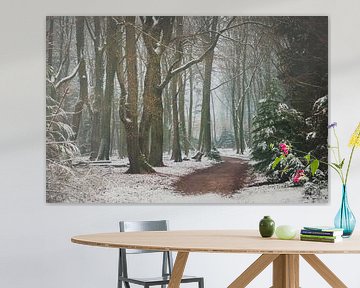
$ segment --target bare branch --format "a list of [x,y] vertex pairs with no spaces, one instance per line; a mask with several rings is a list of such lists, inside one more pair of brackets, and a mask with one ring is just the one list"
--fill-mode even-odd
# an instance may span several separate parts
[[64,101],[66,97],[69,93],[69,89],[66,89],[64,92],[59,104],[56,111],[53,116],[49,122],[49,124],[47,126],[46,130],[48,131],[52,125],[59,112]]
[[243,71],[235,75],[229,79],[225,81],[210,89],[210,91],[216,90],[217,89],[226,84],[234,79],[235,79],[240,76],[244,74]]
[[[234,16],[228,23],[225,28],[219,31],[215,37],[215,38],[212,43],[204,53],[196,59],[194,59],[177,68],[173,70],[170,68],[165,78],[162,82],[158,87],[159,89],[163,89],[169,82],[174,75],[181,72],[185,70],[191,66],[200,62],[205,58],[207,54],[211,52],[214,49],[221,34],[229,29],[230,24],[235,20]],[[174,67],[174,64],[172,64],[171,67]]]
[[243,101],[245,95],[250,88],[251,85],[257,70],[260,66],[259,64],[262,62],[263,58],[264,57],[261,57],[258,62],[258,65],[255,65],[254,69],[250,78],[249,84],[245,87],[243,94],[243,95],[239,100],[236,106],[236,110],[238,110],[241,103],[241,101]]
[[[54,77],[54,82],[56,82],[56,81],[59,77],[63,67],[64,67],[65,62],[69,59],[70,46],[72,38],[71,35],[72,33],[70,32],[69,40],[68,41],[66,45],[64,50],[65,50],[64,58],[63,59],[58,70],[58,71]],[[71,30],[72,32],[72,27]]]

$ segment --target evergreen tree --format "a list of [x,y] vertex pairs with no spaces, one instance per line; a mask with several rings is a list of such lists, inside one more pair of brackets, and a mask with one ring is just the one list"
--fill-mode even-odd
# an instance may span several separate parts
[[274,159],[274,154],[271,147],[273,145],[278,145],[282,142],[289,142],[298,149],[302,149],[305,142],[305,135],[304,131],[305,122],[300,112],[299,112],[278,100],[267,99],[263,99],[259,101],[258,109],[258,113],[254,118],[254,123],[252,153],[253,160],[256,160],[255,168],[260,171],[264,171],[267,169]]
[[218,148],[231,148],[235,147],[235,139],[234,134],[233,132],[226,129],[225,128],[222,132],[220,137],[216,144]]
[[292,17],[288,16],[286,17],[274,17],[274,30],[278,37],[279,44],[277,54],[281,69],[279,77],[285,86],[286,90],[286,100],[294,108],[303,113],[306,117],[310,116],[311,109],[315,101],[328,93],[328,17],[324,16],[315,17],[307,16]]
[[[311,116],[306,119],[307,127],[308,131],[306,138],[307,144],[309,148],[310,153],[323,162],[327,162],[328,152],[328,147],[327,143],[328,137],[328,127],[327,129],[328,121],[328,95],[320,98],[314,103],[312,110]],[[327,171],[326,165],[322,165],[323,171]]]

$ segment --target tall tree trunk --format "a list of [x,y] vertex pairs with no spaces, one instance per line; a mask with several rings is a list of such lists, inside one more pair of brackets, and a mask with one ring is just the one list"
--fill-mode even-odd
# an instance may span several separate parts
[[177,106],[179,90],[177,86],[178,82],[177,76],[176,76],[172,79],[171,84],[172,105],[173,125],[173,137],[172,150],[172,154],[171,159],[175,161],[176,162],[182,162],[181,148],[180,145],[179,121],[178,118],[178,104]]
[[236,88],[236,78],[232,80],[231,95],[232,112],[232,116],[234,133],[235,143],[236,149],[236,153],[239,154],[240,152],[239,136],[238,134],[239,132],[238,127],[237,102],[235,90]]
[[213,121],[212,120],[213,126],[213,141],[212,141],[214,145],[215,145],[217,137],[216,132],[216,126],[215,115],[215,111],[214,98],[213,94],[210,94],[211,100],[212,113]]
[[158,55],[152,51],[148,51],[147,58],[147,65],[144,82],[143,103],[143,107],[142,116],[140,124],[140,139],[139,137],[140,147],[142,152],[148,160],[150,150],[150,131],[152,122],[152,118],[155,111],[155,94],[159,92],[157,91],[154,83],[160,83],[160,59]]
[[211,77],[214,51],[211,51],[205,58],[205,69],[203,87],[202,109],[201,112],[201,120],[202,136],[200,140],[201,142],[201,150],[206,156],[211,150],[211,124],[210,105],[210,101]]
[[258,96],[257,96],[259,93],[259,86],[256,84],[258,83],[257,78],[260,78],[261,74],[259,72],[258,74],[259,76],[254,78],[254,81],[252,83],[252,95],[253,95],[252,99],[253,103],[252,102],[253,108],[253,112],[255,116],[257,111]]
[[[118,148],[118,141],[117,136],[119,128],[116,122],[115,109],[115,101],[113,101],[111,108],[111,116],[110,135],[110,141],[109,156],[111,157],[113,154],[115,148]],[[115,74],[114,75],[115,77]]]
[[[205,68],[203,84],[203,96],[202,100],[201,123],[202,134],[199,140],[202,145],[199,145],[202,152],[206,155],[211,151],[211,120],[210,105],[211,83],[212,69],[214,54],[214,48],[205,56]],[[209,32],[210,35],[204,35],[205,41],[208,43],[212,43],[216,36],[215,32]],[[216,31],[218,20],[218,16],[213,16],[211,26],[211,31]],[[208,50],[209,46],[204,49]]]
[[59,56],[59,61],[60,65],[62,65],[64,54],[64,43],[66,46],[65,42],[64,33],[65,35],[64,26],[64,18],[67,18],[62,16],[61,16],[59,17],[60,33],[60,39]]
[[[142,117],[140,127],[140,145],[143,153],[148,153],[148,158],[149,162],[152,166],[159,167],[164,166],[163,161],[163,113],[162,92],[165,86],[160,86],[161,82],[161,58],[171,39],[174,17],[164,16],[148,16],[140,18],[143,25],[143,38],[147,52],[147,69],[144,82],[144,93],[143,100],[144,104]],[[151,136],[149,138],[149,131]],[[150,144],[150,153],[149,151]]]
[[101,138],[97,160],[109,160],[110,158],[111,129],[112,110],[112,106],[114,91],[114,79],[116,70],[117,56],[117,27],[116,23],[112,17],[107,17],[106,42],[107,43],[106,50],[106,74],[105,91],[104,98],[102,103],[101,126]]
[[193,74],[191,66],[189,69],[189,84],[190,88],[189,97],[189,104],[188,123],[188,143],[191,144],[192,142],[192,137],[193,115]]
[[[46,52],[47,60],[46,58],[47,69],[49,69],[47,72],[47,77],[49,76],[50,80],[53,82],[57,81],[55,74],[56,72],[54,71],[53,62],[54,39],[54,16],[47,16],[46,21],[47,21],[46,42]],[[46,86],[46,94],[50,96],[53,99],[59,101],[58,96],[56,92],[56,88],[54,86],[47,83]],[[61,40],[60,43],[62,43]]]
[[90,160],[95,160],[99,150],[101,136],[100,135],[101,108],[101,104],[103,96],[103,81],[104,71],[103,58],[103,54],[101,46],[101,26],[100,17],[97,16],[93,17],[95,26],[94,33],[94,41],[95,63],[95,81],[94,96],[92,126],[90,152]]
[[124,124],[121,122],[120,121],[119,126],[120,126],[118,136],[119,134],[119,156],[121,159],[127,156],[127,149],[126,136],[126,132]]
[[47,16],[48,27],[47,36],[47,63],[49,66],[53,66],[53,57],[54,39],[54,16]]
[[171,103],[172,101],[168,86],[164,89],[163,97],[164,103],[164,151],[166,151],[170,153],[171,149],[171,139],[172,115],[171,108],[172,110],[172,105]]
[[163,161],[163,116],[162,93],[162,89],[155,88],[156,92],[153,94],[154,98],[154,103],[155,109],[152,116],[151,121],[151,143],[150,148],[149,161],[150,165],[156,167],[160,167],[164,166]]
[[76,19],[76,37],[77,55],[77,59],[80,64],[78,72],[80,85],[79,97],[75,106],[73,118],[72,123],[74,134],[74,139],[76,139],[78,135],[83,108],[87,101],[88,95],[88,82],[86,70],[86,65],[84,55],[84,25],[85,17],[79,15]]
[[[247,118],[248,130],[248,144],[251,148],[252,144],[252,137],[251,133],[252,127],[251,107],[251,103],[252,93],[251,95],[252,90],[249,86],[247,97],[247,112],[248,120]],[[251,85],[256,81],[252,80],[252,83],[249,84],[252,86],[254,85]]]
[[126,55],[127,75],[128,85],[127,102],[126,99],[126,95],[125,86],[122,75],[122,71],[118,70],[118,77],[122,93],[121,94],[121,101],[119,107],[119,115],[125,126],[127,143],[128,155],[130,166],[127,172],[132,174],[139,173],[152,173],[156,171],[146,162],[145,157],[141,154],[139,142],[138,119],[138,86],[136,45],[135,28],[135,17],[131,16],[127,16],[125,19],[126,41],[125,49]]
[[180,130],[180,137],[182,145],[183,150],[186,156],[188,157],[189,153],[189,144],[186,130],[185,109],[185,95],[186,77],[186,73],[184,73],[184,78],[183,82],[180,76],[179,79],[179,86],[180,84],[179,91],[179,110]]
[[[177,162],[181,162],[182,158],[180,142],[180,131],[179,122],[178,101],[178,97],[181,89],[182,83],[181,76],[178,74],[173,77],[171,85],[172,104],[173,124],[173,136],[172,155],[171,159]],[[174,65],[174,69],[178,68],[181,62],[183,49],[182,42],[178,37],[176,42],[176,46],[175,61],[176,65]],[[176,19],[176,36],[179,37],[183,34],[183,17],[179,15]]]
[[[120,106],[125,104],[122,100],[127,94],[124,82],[124,65],[125,59],[123,51],[123,31],[118,31],[121,32],[118,37],[119,42],[118,45],[118,59],[116,69],[116,73],[118,81],[120,85],[120,99],[118,108],[119,112],[125,107]],[[126,131],[124,123],[120,117],[120,113],[117,113],[117,119],[120,119],[119,124],[116,129],[117,129],[118,141],[119,144],[118,149],[119,156],[121,159],[127,156],[128,152],[127,150],[127,146]],[[116,19],[122,22],[121,16]]]
[[[245,107],[245,103],[247,96],[247,81],[246,68],[247,52],[246,45],[245,45],[243,53],[242,66],[242,95],[240,95],[241,99],[241,108],[239,109],[240,113],[239,117],[240,141],[240,146],[241,154],[243,154],[245,150],[245,144],[244,121]],[[245,44],[247,41],[247,36],[245,36]]]
[[66,17],[66,34],[68,39],[68,43],[66,49],[66,54],[67,56],[64,63],[63,74],[62,72],[62,77],[69,74],[70,64],[70,51],[71,43],[73,35],[73,29],[74,17]]
[[245,145],[244,128],[244,116],[245,100],[243,97],[241,100],[241,106],[239,110],[239,126],[240,146],[240,150],[241,154],[243,154],[245,150]]

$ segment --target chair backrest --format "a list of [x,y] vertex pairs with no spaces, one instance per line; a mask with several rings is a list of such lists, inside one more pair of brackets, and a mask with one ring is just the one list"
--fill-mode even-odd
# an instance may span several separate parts
[[[119,222],[120,228],[120,232],[128,232],[147,231],[167,231],[168,229],[168,221],[166,220],[156,220],[154,221],[121,221]],[[160,252],[158,251],[142,250],[130,249],[126,249],[126,254],[134,254],[147,253],[151,253]]]
[[[126,255],[129,254],[152,253],[159,253],[159,252],[163,253],[162,268],[162,275],[164,276],[172,273],[173,262],[172,255],[169,251],[164,252],[158,251],[143,250],[129,249],[119,249],[119,275],[123,276],[128,277],[127,266],[127,259]],[[159,220],[155,221],[119,221],[120,228],[120,232],[126,232],[149,231],[167,231],[169,227],[167,220]]]
[[168,229],[168,221],[166,220],[156,220],[154,221],[121,221],[119,222],[120,226],[120,231],[123,232],[147,231],[167,231]]

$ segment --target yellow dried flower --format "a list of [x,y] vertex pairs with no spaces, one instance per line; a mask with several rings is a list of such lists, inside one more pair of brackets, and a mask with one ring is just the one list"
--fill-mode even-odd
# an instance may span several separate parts
[[356,146],[354,147],[359,147],[360,149],[360,123],[359,123],[356,129],[352,135],[349,143],[349,146],[353,147]]

